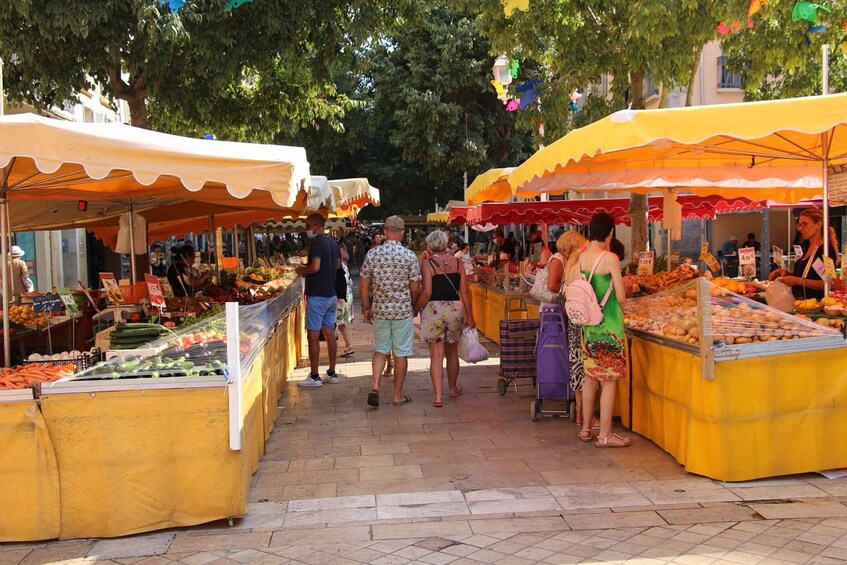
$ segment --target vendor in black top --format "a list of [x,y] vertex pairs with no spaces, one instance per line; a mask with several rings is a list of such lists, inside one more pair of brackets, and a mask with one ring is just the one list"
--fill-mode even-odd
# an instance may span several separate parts
[[195,256],[194,248],[188,245],[184,245],[177,250],[173,261],[167,272],[167,277],[172,290],[175,297],[194,296],[195,292],[208,282],[209,278],[209,273],[195,275],[192,267]]
[[[494,231],[493,237],[499,248],[499,255],[504,253],[508,255],[508,261],[516,261],[516,247],[514,242],[506,238],[502,229],[498,229]],[[504,261],[498,256],[498,263],[502,263]]]
[[[793,271],[790,275],[787,269],[778,269],[770,274],[770,280],[775,279],[791,287],[795,298],[823,298],[825,284],[820,275],[814,267],[814,262],[823,257],[823,219],[822,210],[815,208],[810,208],[803,211],[798,219],[797,228],[802,240],[808,243],[808,248],[803,256],[795,262]],[[827,254],[835,262],[837,258],[838,241],[834,229],[829,227],[829,247]]]

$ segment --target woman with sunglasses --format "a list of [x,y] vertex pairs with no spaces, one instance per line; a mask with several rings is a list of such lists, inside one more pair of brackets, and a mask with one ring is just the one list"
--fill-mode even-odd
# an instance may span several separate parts
[[[802,212],[797,223],[797,228],[802,240],[808,242],[809,247],[801,258],[797,259],[794,264],[793,273],[784,268],[773,271],[770,276],[770,280],[776,280],[790,286],[795,297],[800,298],[815,298],[819,299],[824,297],[824,282],[814,264],[820,259],[822,263],[818,266],[822,271],[823,243],[823,218],[822,211],[817,208],[809,208]],[[834,229],[829,227],[829,248],[826,255],[836,262],[837,258],[838,241]]]

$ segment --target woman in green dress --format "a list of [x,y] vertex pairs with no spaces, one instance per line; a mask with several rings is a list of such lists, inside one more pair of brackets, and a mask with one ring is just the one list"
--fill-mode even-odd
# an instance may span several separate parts
[[[613,237],[614,218],[607,213],[598,213],[593,216],[589,225],[589,242],[568,280],[574,280],[581,275],[590,281],[600,303],[611,285],[612,291],[603,309],[603,321],[595,326],[583,326],[583,337],[582,344],[585,379],[582,392],[584,408],[594,406],[598,386],[602,383],[600,401],[600,429],[594,446],[604,448],[629,446],[630,440],[612,432],[612,415],[614,407],[617,381],[627,376],[627,363],[622,304],[627,299],[618,257],[609,251],[609,244]],[[592,442],[591,417],[584,417],[579,437],[583,441]],[[591,271],[596,263],[592,276]]]

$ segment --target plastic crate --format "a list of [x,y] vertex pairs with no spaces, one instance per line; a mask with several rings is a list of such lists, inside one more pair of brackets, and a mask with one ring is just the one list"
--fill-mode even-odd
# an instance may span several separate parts
[[93,352],[82,352],[81,356],[72,359],[34,360],[26,360],[22,362],[23,365],[42,364],[57,365],[74,364],[76,373],[80,372],[92,366],[100,361],[102,357],[102,352],[98,349]]

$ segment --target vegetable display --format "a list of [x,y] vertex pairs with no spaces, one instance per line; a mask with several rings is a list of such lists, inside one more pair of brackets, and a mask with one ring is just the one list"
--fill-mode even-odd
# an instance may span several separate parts
[[73,363],[57,365],[51,364],[33,363],[11,368],[6,368],[0,371],[0,389],[23,389],[37,384],[54,381],[64,377],[70,377],[75,372],[75,366]]

